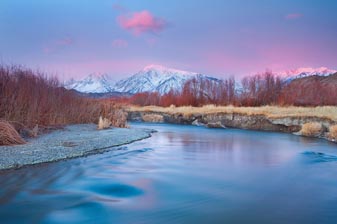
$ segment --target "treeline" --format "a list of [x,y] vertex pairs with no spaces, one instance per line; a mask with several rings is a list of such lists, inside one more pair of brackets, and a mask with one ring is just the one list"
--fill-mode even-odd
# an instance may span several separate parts
[[337,105],[337,74],[326,77],[315,76],[299,79],[292,81],[285,81],[271,72],[267,70],[265,73],[244,77],[239,83],[232,77],[222,80],[195,78],[187,81],[180,91],[171,91],[167,94],[161,95],[157,93],[140,93],[136,94],[130,98],[123,100],[129,103],[142,106],[153,105],[162,106],[166,107],[171,105],[180,106],[201,106],[209,104],[220,105],[249,106],[279,105],[282,106],[290,105],[299,106],[310,106]]
[[26,128],[30,129],[37,126],[48,126],[97,122],[100,116],[109,117],[113,120],[116,119],[116,111],[119,107],[114,101],[108,100],[100,100],[84,98],[77,95],[77,94],[62,87],[59,82],[55,77],[49,77],[42,73],[23,68],[19,66],[0,66],[0,120],[8,121],[20,130]]

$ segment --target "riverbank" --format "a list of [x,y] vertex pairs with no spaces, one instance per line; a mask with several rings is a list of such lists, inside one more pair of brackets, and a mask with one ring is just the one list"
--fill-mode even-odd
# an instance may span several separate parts
[[309,137],[315,137],[324,138],[331,141],[336,141],[337,136],[333,136],[328,130],[337,124],[337,107],[328,106],[322,107],[279,107],[275,106],[255,107],[239,107],[227,106],[219,107],[211,105],[202,107],[168,107],[166,108],[153,106],[145,107],[137,107],[133,106],[128,109],[128,120],[134,121],[157,122],[180,124],[202,125],[211,128],[234,128],[255,130],[293,133],[299,135],[307,135],[302,127],[310,127],[306,124],[318,124],[321,126]]
[[80,125],[74,125],[66,126],[64,129],[51,132],[34,139],[29,139],[27,144],[14,146],[0,146],[0,170],[18,168],[29,165],[51,162],[83,156],[96,153],[100,153],[113,147],[131,143],[142,139],[149,138],[154,131],[150,129],[135,129],[115,128],[103,130],[97,130],[96,125],[90,124],[82,124]]

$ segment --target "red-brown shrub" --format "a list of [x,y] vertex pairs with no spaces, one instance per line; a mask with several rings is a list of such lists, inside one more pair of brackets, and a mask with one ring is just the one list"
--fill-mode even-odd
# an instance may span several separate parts
[[[106,100],[90,99],[82,97],[71,91],[67,90],[61,86],[58,80],[54,77],[49,77],[42,73],[16,66],[8,67],[0,66],[0,118],[9,121],[19,123],[26,127],[31,128],[35,127],[36,125],[47,126],[72,124],[83,123],[97,123],[99,116],[107,117],[108,114],[120,109],[118,105],[112,100]],[[112,119],[118,119],[117,116]]]

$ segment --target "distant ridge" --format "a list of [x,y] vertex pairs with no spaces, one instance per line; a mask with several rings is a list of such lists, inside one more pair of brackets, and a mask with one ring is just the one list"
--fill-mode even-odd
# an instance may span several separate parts
[[278,73],[277,75],[279,75],[285,79],[287,81],[291,81],[295,79],[313,76],[328,76],[337,72],[337,70],[326,68],[328,67],[322,67],[316,68],[307,67],[303,68],[300,68],[286,71]]
[[[180,91],[188,80],[195,78],[200,81],[205,80],[209,80],[215,82],[219,82],[219,79],[194,72],[192,72],[165,67],[160,65],[148,65],[138,72],[127,78],[114,82],[112,81],[112,77],[106,74],[91,74],[80,80],[70,80],[65,84],[65,88],[75,90],[81,93],[91,94],[91,95],[96,96],[103,95],[101,96],[118,95],[117,93],[122,93],[128,95],[143,92],[157,92],[161,94],[167,93],[171,90]],[[319,68],[300,68],[277,73],[275,74],[281,77],[284,81],[288,83],[294,80],[314,76],[319,76],[326,77],[337,72],[337,70],[329,69],[325,67],[321,67]],[[237,88],[240,89],[240,82],[237,82]]]
[[70,81],[64,86],[68,89],[73,89],[79,92],[86,93],[96,93],[119,92],[134,94],[142,92],[158,92],[162,94],[168,93],[171,89],[177,91],[181,90],[185,83],[189,80],[195,78],[199,80],[205,80],[220,81],[219,79],[212,77],[192,72],[169,68],[159,65],[149,65],[135,74],[129,77],[130,78],[123,79],[115,83],[113,83],[108,75],[90,75],[81,80],[77,81],[73,80]]

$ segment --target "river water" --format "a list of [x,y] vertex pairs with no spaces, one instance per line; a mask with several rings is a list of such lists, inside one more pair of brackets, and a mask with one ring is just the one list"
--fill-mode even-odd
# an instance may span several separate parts
[[156,223],[337,223],[337,145],[323,140],[300,137],[288,134],[229,129],[209,129],[201,127],[162,124],[131,123],[133,127],[145,127],[159,130],[151,138],[113,149],[105,153],[76,159],[24,168],[0,173],[0,223]]

